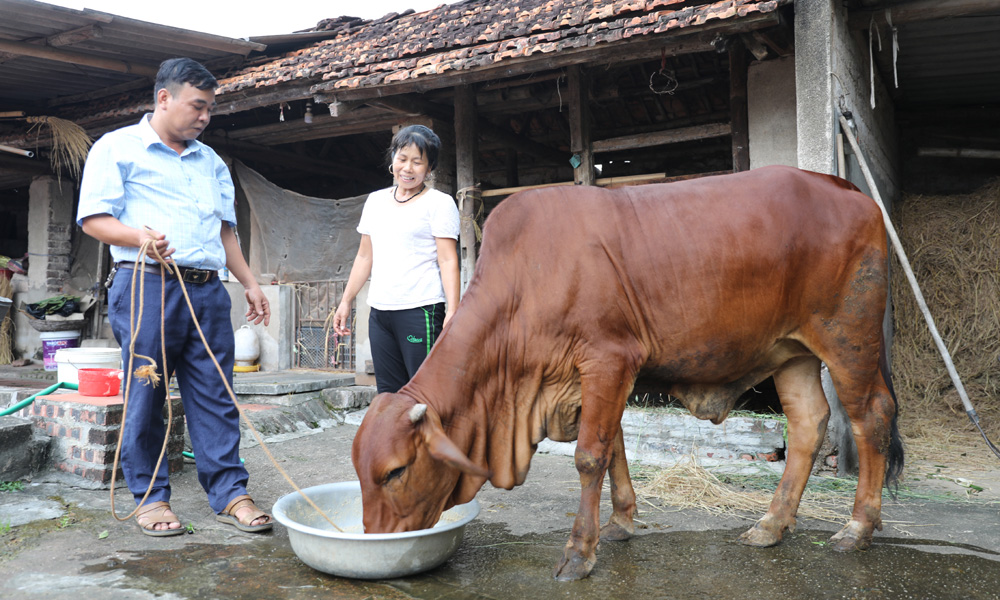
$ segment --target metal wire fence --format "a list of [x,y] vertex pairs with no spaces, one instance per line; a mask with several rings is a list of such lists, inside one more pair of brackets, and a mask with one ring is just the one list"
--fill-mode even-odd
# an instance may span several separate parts
[[[294,357],[295,367],[342,371],[354,371],[355,363],[353,335],[339,336],[333,329],[333,314],[343,293],[347,280],[300,282],[294,283],[296,306],[296,341]],[[351,315],[351,330],[354,332],[355,310],[352,306]]]

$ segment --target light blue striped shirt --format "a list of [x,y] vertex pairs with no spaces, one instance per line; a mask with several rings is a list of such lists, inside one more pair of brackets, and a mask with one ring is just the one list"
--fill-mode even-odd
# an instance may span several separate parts
[[[129,227],[141,228],[148,226],[164,234],[175,252],[171,257],[180,266],[216,270],[225,267],[226,257],[220,234],[223,220],[235,227],[234,187],[228,167],[211,148],[196,140],[189,141],[186,149],[179,155],[165,144],[151,126],[148,113],[139,123],[105,134],[92,147],[87,159],[81,184],[77,223],[81,224],[86,217],[108,213]],[[111,255],[115,261],[136,261],[139,248],[111,246]]]

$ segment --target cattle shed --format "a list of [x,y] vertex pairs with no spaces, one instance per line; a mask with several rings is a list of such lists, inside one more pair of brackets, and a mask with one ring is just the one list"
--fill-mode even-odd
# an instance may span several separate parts
[[[218,108],[203,138],[234,166],[243,250],[281,308],[278,323],[259,333],[272,349],[271,367],[303,366],[365,369],[364,305],[358,302],[358,333],[343,357],[332,357],[322,323],[339,298],[357,242],[352,220],[367,192],[390,185],[384,154],[394,130],[410,122],[430,125],[445,144],[434,185],[457,197],[462,217],[463,281],[473,272],[478,228],[491,209],[516,190],[545,185],[639,185],[782,164],[844,176],[867,191],[857,160],[840,131],[840,116],[847,116],[886,203],[898,203],[905,193],[951,193],[976,188],[995,174],[1000,147],[1000,65],[1000,13],[994,1],[776,0],[509,0],[464,0],[422,12],[393,13],[372,21],[334,14],[311,30],[238,40],[146,23],[90,10],[72,10],[29,0],[0,0],[0,226],[0,256],[28,257],[28,271],[13,278],[15,301],[28,303],[63,291],[98,294],[109,265],[104,252],[74,225],[77,184],[71,171],[54,169],[53,118],[77,124],[94,139],[152,110],[151,78],[161,60],[184,55],[204,62],[219,77]],[[33,356],[40,347],[38,334],[15,314],[14,354]],[[98,308],[89,319],[85,337],[110,338]],[[306,350],[318,348],[320,357],[302,363]]]

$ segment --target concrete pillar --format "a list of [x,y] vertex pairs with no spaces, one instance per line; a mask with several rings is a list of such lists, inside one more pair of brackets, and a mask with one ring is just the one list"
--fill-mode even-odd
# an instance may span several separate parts
[[830,175],[836,173],[835,124],[836,118],[832,86],[833,44],[834,20],[836,13],[835,0],[796,0],[795,5],[795,61],[797,144],[798,167]]
[[[61,293],[69,278],[71,259],[71,236],[75,226],[74,201],[75,182],[64,180],[61,185],[53,176],[41,176],[33,180],[29,188],[28,239],[29,267],[26,277],[16,276],[14,282],[15,291],[14,298],[15,306],[32,303]],[[19,357],[39,357],[41,350],[41,341],[38,333],[29,324],[26,316],[12,310],[11,315],[14,321],[14,352]]]
[[74,187],[72,182],[64,181],[61,186],[54,177],[44,176],[35,179],[29,188],[28,251],[30,255],[28,276],[30,288],[42,290],[47,295],[59,294],[68,278],[71,259],[71,237],[75,222],[73,211]]
[[750,64],[747,84],[750,146],[749,156],[751,169],[777,164],[792,166],[798,166],[795,73],[795,57],[789,57]]

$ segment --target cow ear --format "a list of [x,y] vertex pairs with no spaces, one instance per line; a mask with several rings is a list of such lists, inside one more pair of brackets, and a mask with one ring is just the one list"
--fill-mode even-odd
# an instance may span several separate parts
[[469,475],[490,478],[490,472],[472,462],[448,437],[440,427],[431,427],[429,433],[424,436],[430,453],[434,458]]

